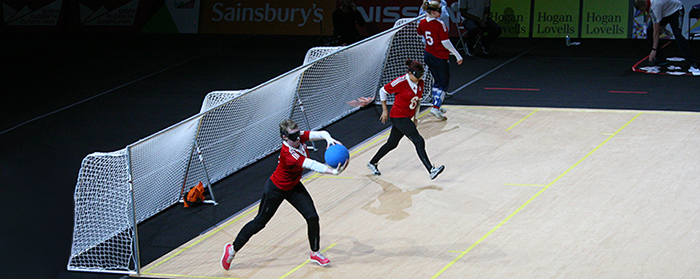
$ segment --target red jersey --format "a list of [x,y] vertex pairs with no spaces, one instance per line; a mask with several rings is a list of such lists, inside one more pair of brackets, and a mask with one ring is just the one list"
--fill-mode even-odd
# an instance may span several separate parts
[[294,188],[299,182],[301,178],[303,170],[302,164],[307,157],[308,151],[305,142],[309,141],[309,133],[306,131],[300,131],[300,140],[301,144],[298,148],[294,148],[283,143],[278,160],[278,165],[270,178],[275,185],[282,190],[288,191]]
[[415,111],[420,105],[420,101],[422,97],[424,86],[424,82],[421,78],[417,84],[409,80],[408,73],[395,79],[383,87],[386,92],[390,94],[394,94],[394,103],[388,116],[393,118],[410,117],[415,117]]
[[442,44],[442,40],[449,40],[449,35],[447,31],[447,28],[443,22],[437,18],[430,18],[426,17],[420,21],[417,29],[417,33],[425,38],[426,46],[424,50],[436,57],[442,59],[449,59],[450,52]]

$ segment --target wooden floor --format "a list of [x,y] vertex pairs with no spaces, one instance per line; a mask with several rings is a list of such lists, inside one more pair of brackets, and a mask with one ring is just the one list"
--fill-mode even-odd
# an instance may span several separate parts
[[[257,212],[257,205],[142,268],[142,276],[174,278],[697,278],[700,274],[700,127],[700,113],[675,112],[447,106],[449,120],[440,122],[429,114],[420,117],[419,130],[426,140],[428,153],[433,163],[446,165],[446,171],[432,182],[407,138],[379,163],[382,176],[371,176],[365,165],[387,138],[388,130],[351,149],[351,164],[341,176],[311,174],[303,180],[312,195],[321,218],[321,248],[332,264],[324,268],[308,261],[309,248],[304,220],[288,203],[284,203],[270,223],[237,254],[230,271],[223,270],[219,263],[223,248]],[[342,141],[343,135],[332,135]]]

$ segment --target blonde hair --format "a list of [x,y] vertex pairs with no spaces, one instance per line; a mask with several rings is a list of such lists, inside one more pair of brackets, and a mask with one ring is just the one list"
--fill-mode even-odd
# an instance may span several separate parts
[[285,119],[287,120],[283,120],[279,125],[280,131],[280,136],[285,136],[287,135],[289,130],[294,130],[299,128],[297,123],[294,121],[290,119]]
[[423,2],[422,9],[427,12],[433,11],[437,11],[440,12],[441,7],[441,3],[438,1],[432,0],[427,1]]

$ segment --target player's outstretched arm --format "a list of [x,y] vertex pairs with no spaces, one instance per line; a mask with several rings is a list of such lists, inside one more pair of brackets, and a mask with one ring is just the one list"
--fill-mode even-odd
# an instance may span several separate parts
[[311,131],[310,130],[309,135],[310,140],[318,140],[322,139],[326,141],[327,143],[327,147],[334,144],[341,144],[342,146],[342,143],[335,139],[331,137],[330,133],[326,131]]
[[348,165],[350,160],[346,160],[344,164],[340,164],[335,168],[329,167],[324,164],[312,159],[308,158],[306,158],[303,163],[302,167],[321,173],[337,175],[343,172]]

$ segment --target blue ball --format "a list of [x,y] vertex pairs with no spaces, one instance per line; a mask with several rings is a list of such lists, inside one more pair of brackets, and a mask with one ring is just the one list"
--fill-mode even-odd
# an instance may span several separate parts
[[348,149],[344,146],[340,144],[335,144],[326,149],[325,158],[326,164],[334,168],[337,168],[338,164],[342,164],[349,159],[349,153]]

